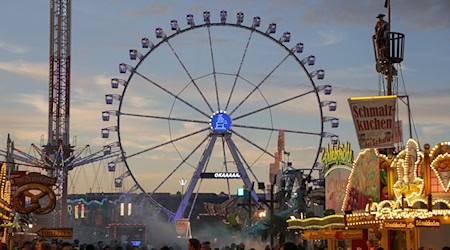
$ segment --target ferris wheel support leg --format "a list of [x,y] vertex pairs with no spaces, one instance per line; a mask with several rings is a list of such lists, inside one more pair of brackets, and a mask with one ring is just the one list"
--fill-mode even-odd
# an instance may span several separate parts
[[177,219],[184,218],[184,213],[189,203],[190,198],[198,181],[200,177],[200,175],[205,167],[211,155],[211,153],[214,147],[217,137],[217,135],[213,134],[212,134],[209,142],[195,171],[192,177],[181,203],[178,208],[173,219],[174,223]]
[[[242,163],[241,159],[238,154],[236,146],[231,138],[231,134],[226,134],[224,135],[225,141],[226,141],[233,158],[237,167],[242,180],[243,180],[245,187],[246,185],[249,189],[252,185],[252,183]],[[257,202],[259,201],[258,197],[255,191],[251,189],[250,191],[254,201]]]

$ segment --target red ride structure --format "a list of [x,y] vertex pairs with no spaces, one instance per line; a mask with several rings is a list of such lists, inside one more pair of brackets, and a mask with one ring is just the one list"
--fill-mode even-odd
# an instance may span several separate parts
[[[70,144],[69,140],[70,103],[70,85],[71,19],[71,0],[51,0],[50,7],[50,38],[49,75],[49,96],[48,141],[44,147],[44,160],[48,163],[52,163],[53,167],[48,174],[58,178],[57,194],[60,198],[60,208],[67,207],[67,180],[69,163],[66,159],[73,160],[73,148]],[[67,226],[67,209],[60,209],[60,218],[59,222],[60,226]]]
[[82,149],[76,152],[73,145],[69,143],[70,129],[70,92],[71,84],[70,80],[71,48],[71,0],[50,0],[50,43],[49,66],[49,101],[48,124],[48,140],[46,145],[41,148],[32,143],[32,149],[36,152],[37,156],[25,152],[14,147],[13,141],[8,138],[8,150],[0,150],[0,155],[5,157],[6,161],[9,165],[10,170],[17,170],[15,166],[29,166],[39,168],[46,172],[48,176],[57,178],[56,186],[54,190],[57,198],[57,202],[55,210],[51,214],[51,218],[46,217],[42,223],[42,226],[62,227],[67,227],[68,209],[67,211],[68,177],[69,171],[75,168],[106,159],[118,156],[119,150],[110,145],[106,146],[96,152],[87,154],[82,154],[89,151],[90,148],[88,144]]

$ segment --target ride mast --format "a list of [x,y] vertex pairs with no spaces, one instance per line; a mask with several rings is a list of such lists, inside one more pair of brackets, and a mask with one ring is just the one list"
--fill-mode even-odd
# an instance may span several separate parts
[[63,209],[67,204],[67,188],[68,164],[67,159],[72,159],[73,149],[69,142],[70,100],[70,80],[71,24],[71,0],[50,0],[50,44],[49,67],[49,99],[48,134],[48,140],[47,145],[44,145],[45,161],[52,164],[53,168],[47,174],[58,178],[57,193],[60,202],[59,217],[59,226],[65,227],[67,223],[67,209]]

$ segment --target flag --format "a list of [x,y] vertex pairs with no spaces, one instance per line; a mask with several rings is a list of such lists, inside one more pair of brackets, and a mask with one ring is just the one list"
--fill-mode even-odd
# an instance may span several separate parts
[[388,2],[391,0],[385,0],[384,7],[387,8],[388,8],[388,7],[390,3]]

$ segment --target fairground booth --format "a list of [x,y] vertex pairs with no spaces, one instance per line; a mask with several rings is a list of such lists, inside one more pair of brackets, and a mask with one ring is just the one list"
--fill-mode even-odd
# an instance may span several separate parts
[[367,232],[368,239],[376,239],[384,249],[417,249],[421,247],[439,249],[450,244],[450,239],[447,235],[450,229],[450,205],[450,181],[450,142],[443,142],[432,148],[427,144],[421,149],[417,141],[410,139],[406,144],[406,148],[393,157],[388,157],[375,149],[367,149],[360,153],[355,162],[349,179],[342,208],[346,227],[350,229],[362,229]]
[[6,243],[8,234],[8,228],[10,228],[12,224],[10,220],[11,213],[10,204],[11,190],[11,186],[10,182],[7,178],[7,168],[5,163],[3,163],[0,168],[0,235],[2,243]]
[[426,143],[422,150],[417,141],[410,139],[403,150],[394,155],[384,155],[377,149],[366,149],[360,152],[353,162],[349,144],[328,146],[321,161],[325,164],[326,192],[326,211],[335,211],[337,214],[316,218],[292,219],[287,221],[290,230],[300,230],[304,240],[327,240],[328,249],[359,249],[367,249],[367,240],[373,240],[385,249],[417,249],[421,247],[439,249],[450,244],[450,237],[447,236],[450,229],[450,142],[442,142],[432,148]]
[[345,191],[347,186],[349,177],[352,173],[354,156],[350,143],[340,144],[329,144],[323,153],[321,161],[324,166],[325,188],[325,211],[323,217],[308,217],[297,219],[291,219],[287,221],[289,230],[294,230],[299,231],[308,246],[324,245],[323,243],[327,244],[328,249],[337,249],[340,247],[344,249],[361,247],[365,247],[368,236],[368,231],[361,228],[347,228],[345,225],[344,214],[342,207],[346,193]]

